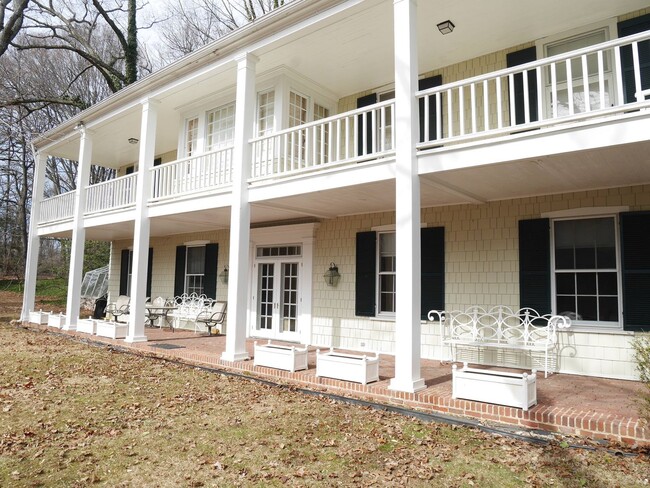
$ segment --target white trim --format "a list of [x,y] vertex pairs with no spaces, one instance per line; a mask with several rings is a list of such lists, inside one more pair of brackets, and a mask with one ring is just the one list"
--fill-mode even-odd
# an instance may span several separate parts
[[535,41],[537,59],[543,59],[547,57],[545,50],[548,45],[560,43],[564,41],[569,41],[574,38],[581,37],[586,34],[601,30],[605,30],[606,38],[605,42],[611,40],[618,38],[617,23],[617,18],[610,18],[602,21],[587,25],[582,26],[539,39]]
[[577,218],[585,217],[608,216],[629,211],[629,206],[612,206],[610,207],[594,207],[576,208],[542,213],[540,217],[552,219]]
[[203,246],[211,243],[211,241],[209,240],[195,240],[193,241],[184,242],[183,244],[184,246],[193,247]]

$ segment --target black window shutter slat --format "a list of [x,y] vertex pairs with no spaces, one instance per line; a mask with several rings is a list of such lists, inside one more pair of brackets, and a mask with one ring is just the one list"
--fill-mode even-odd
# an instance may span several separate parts
[[121,251],[120,275],[119,290],[119,295],[129,295],[128,286],[128,281],[129,259],[129,255],[130,251],[127,249]]
[[[632,47],[624,45],[621,49],[621,65],[625,103],[630,103],[636,101],[636,94]],[[618,23],[618,36],[623,37],[650,30],[650,13],[642,16]],[[641,89],[644,90],[650,88],[650,40],[638,42],[640,72],[641,76]]]
[[[520,124],[525,123],[525,107],[524,102],[525,98],[523,77],[523,73],[514,74],[515,120],[515,124]],[[537,109],[538,99],[536,75],[535,69],[527,71],[528,87],[528,97],[531,122],[538,120],[538,113]],[[531,62],[536,60],[536,49],[535,46],[507,54],[507,67],[512,67]]]
[[519,252],[520,306],[533,308],[541,314],[551,313],[551,276],[550,253],[550,222],[548,218],[519,221]]
[[445,304],[445,263],[444,240],[444,227],[421,228],[421,319],[426,321],[429,310],[444,310]]
[[153,164],[154,167],[161,165],[162,161],[162,158],[158,157],[159,158],[155,158]]
[[375,316],[376,298],[376,244],[377,234],[373,231],[368,232],[360,232],[356,234],[356,269],[355,292],[355,314],[358,316]]
[[133,165],[128,167],[127,166],[125,173],[127,175],[133,174],[134,172],[135,167]]
[[[365,154],[370,154],[372,151],[372,144],[374,135],[372,128],[372,117],[370,112],[364,115],[359,113],[357,123],[359,128],[357,136],[358,142],[357,146],[358,148],[358,155],[361,156]],[[361,108],[367,106],[377,103],[377,93],[373,93],[357,99],[357,108]],[[366,138],[366,150],[364,153],[363,142],[363,131],[362,131],[364,120],[365,116]]]
[[186,256],[186,246],[177,246],[176,251],[175,269],[174,292],[174,296],[179,296],[183,294],[185,290],[185,278]]
[[[428,100],[429,118],[429,127],[427,141],[437,140],[437,119],[436,115],[440,109],[437,105],[436,97],[431,96]],[[442,76],[440,75],[430,77],[418,80],[418,89],[423,90],[442,85]],[[419,99],[419,142],[425,142],[425,136],[424,132],[425,128],[424,120],[425,114],[425,110],[424,99]],[[441,125],[442,123],[442,117],[440,117]]]
[[152,281],[153,259],[153,248],[149,248],[148,253],[148,265],[147,269],[146,292],[146,296],[151,298]]
[[217,283],[217,278],[218,244],[216,243],[206,245],[205,256],[204,279],[204,292],[207,297],[212,299],[216,299]]
[[620,214],[620,224],[623,306],[624,329],[631,331],[650,331],[650,212],[626,212]]

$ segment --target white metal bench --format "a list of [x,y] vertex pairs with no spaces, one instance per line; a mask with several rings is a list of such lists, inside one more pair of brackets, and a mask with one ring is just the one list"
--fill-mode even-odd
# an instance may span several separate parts
[[439,321],[441,325],[442,344],[449,346],[452,361],[456,361],[456,346],[483,348],[492,348],[544,353],[544,371],[547,378],[549,369],[549,354],[556,350],[558,341],[558,330],[570,327],[571,323],[570,318],[559,315],[541,315],[532,308],[524,308],[514,312],[509,307],[500,306],[486,310],[480,307],[471,307],[465,311],[430,311],[427,318],[431,321]]
[[196,320],[199,315],[211,306],[212,302],[213,301],[203,294],[190,293],[175,297],[174,304],[176,307],[173,311],[168,314],[168,317],[173,320],[173,328],[180,328],[183,324],[187,325],[191,324],[196,330]]

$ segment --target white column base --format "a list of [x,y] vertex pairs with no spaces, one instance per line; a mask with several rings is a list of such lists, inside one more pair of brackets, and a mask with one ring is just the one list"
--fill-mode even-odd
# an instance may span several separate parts
[[402,392],[413,393],[420,391],[426,388],[425,382],[423,378],[413,381],[400,381],[396,378],[392,378],[389,385],[389,390]]
[[132,343],[147,342],[148,340],[146,336],[128,336],[123,340],[128,343]]
[[65,331],[69,331],[73,332],[77,330],[77,328],[76,324],[66,324],[61,327],[61,330]]
[[251,358],[250,357],[247,352],[243,352],[237,353],[232,354],[227,351],[224,351],[221,356],[221,359],[225,361],[233,362],[249,360]]

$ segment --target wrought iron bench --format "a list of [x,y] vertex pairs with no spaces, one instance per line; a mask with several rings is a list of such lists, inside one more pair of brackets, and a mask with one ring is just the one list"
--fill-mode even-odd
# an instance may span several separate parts
[[202,312],[210,307],[213,301],[203,294],[190,293],[175,297],[174,301],[175,309],[167,315],[168,317],[173,320],[172,325],[173,328],[180,328],[183,323],[186,325],[191,324],[196,328],[196,319]]
[[514,312],[509,307],[501,306],[486,310],[480,307],[471,307],[465,311],[430,311],[427,318],[431,321],[439,321],[441,325],[442,344],[450,347],[451,361],[456,361],[456,350],[458,346],[466,347],[507,349],[523,351],[544,353],[544,371],[547,378],[549,369],[549,354],[556,350],[558,341],[558,330],[570,327],[571,321],[568,317],[559,315],[541,315],[532,308],[524,308]]

